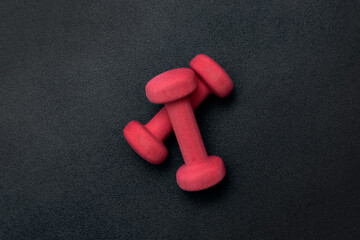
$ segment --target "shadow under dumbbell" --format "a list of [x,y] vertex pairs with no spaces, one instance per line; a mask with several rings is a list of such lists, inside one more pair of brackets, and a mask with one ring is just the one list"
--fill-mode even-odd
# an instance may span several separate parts
[[226,174],[224,178],[219,184],[218,184],[208,189],[196,192],[184,192],[184,193],[190,201],[191,200],[198,202],[201,201],[210,202],[218,200],[224,197],[225,196],[230,184],[229,178]]
[[241,91],[241,88],[235,89],[234,87],[234,90],[227,97],[223,98],[216,97],[216,96],[212,94],[204,100],[204,102],[195,110],[195,114],[197,118],[204,118],[208,116],[209,112],[212,109],[216,109],[217,114],[221,116],[223,112],[226,112],[230,110],[228,109],[233,109],[233,105],[237,103],[237,98],[238,98]]
[[[213,101],[216,101],[216,104],[218,104],[218,106],[224,106],[229,107],[236,102],[235,100],[240,93],[239,92],[241,91],[241,87],[239,88],[234,88],[234,89],[227,97],[223,98],[216,98],[215,95]],[[213,97],[213,96],[214,95],[210,96]]]

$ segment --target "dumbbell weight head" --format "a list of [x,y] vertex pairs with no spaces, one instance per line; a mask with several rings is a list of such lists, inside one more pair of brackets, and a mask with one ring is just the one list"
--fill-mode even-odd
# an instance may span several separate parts
[[195,71],[206,84],[210,89],[211,92],[219,97],[223,98],[229,95],[233,88],[233,82],[223,68],[212,59],[204,54],[200,54],[196,56],[190,63],[190,68]]
[[180,188],[187,191],[197,191],[209,188],[215,185],[221,181],[225,177],[226,171],[223,161],[220,157],[214,156],[210,156],[204,161],[200,161],[195,164],[185,164],[180,167],[177,172],[176,175],[177,182]]
[[162,163],[166,158],[168,154],[168,151],[166,147],[163,142],[159,140],[151,133],[148,130],[144,125],[136,121],[132,121],[124,128],[124,135],[127,141],[134,151],[149,162],[156,165]]
[[194,72],[190,69],[186,68],[180,68],[171,70],[161,74],[152,79],[146,86],[146,95],[151,102],[157,104],[162,104],[174,101],[187,96],[191,94],[196,89],[197,85],[196,77]]

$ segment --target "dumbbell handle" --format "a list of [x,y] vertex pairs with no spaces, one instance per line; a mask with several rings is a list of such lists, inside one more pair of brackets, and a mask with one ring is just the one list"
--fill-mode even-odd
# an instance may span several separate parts
[[171,119],[171,121],[178,143],[185,162],[187,164],[191,164],[193,163],[207,160],[208,157],[206,151],[196,119],[193,110],[191,103],[188,97],[186,97],[175,101],[164,104],[166,108]]
[[[173,129],[172,130],[172,125],[170,119],[166,110],[164,106],[146,125],[145,125],[149,132],[150,132],[158,139],[162,141],[164,141],[171,133]],[[193,109],[195,109],[205,100],[207,96],[209,96],[211,92],[209,88],[199,77],[198,80],[198,85],[196,90],[190,95],[190,99],[191,103]]]

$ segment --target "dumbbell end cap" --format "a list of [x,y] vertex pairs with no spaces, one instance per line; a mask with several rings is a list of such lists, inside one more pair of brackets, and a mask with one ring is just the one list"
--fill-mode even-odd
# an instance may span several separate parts
[[202,54],[198,54],[190,63],[190,68],[195,71],[208,86],[214,94],[221,98],[225,97],[229,95],[233,89],[233,82],[223,68],[217,63],[212,59],[206,55]]
[[198,191],[206,189],[211,187],[215,185],[221,181],[224,177],[226,173],[225,167],[223,162],[221,158],[216,156],[210,156],[206,161],[202,161],[198,163],[190,164],[185,164],[178,169],[176,176],[178,185],[182,190],[187,191]]
[[163,73],[157,76],[150,80],[146,86],[146,94],[150,102],[158,104],[161,104],[177,100],[186,96],[187,96],[195,90],[197,86],[197,82],[195,78],[195,74],[193,70],[186,68],[178,68]]
[[124,129],[123,133],[124,133],[125,138],[129,144],[137,154],[141,156],[143,159],[152,164],[157,165],[165,161],[168,154],[168,150],[162,142],[158,140],[140,123],[136,121],[131,121]]

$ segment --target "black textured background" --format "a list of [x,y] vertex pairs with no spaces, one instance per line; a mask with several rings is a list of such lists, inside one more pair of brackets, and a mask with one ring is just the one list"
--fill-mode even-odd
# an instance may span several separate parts
[[[360,239],[360,1],[169,1],[10,1],[0,1],[0,239]],[[122,134],[123,127],[132,119],[145,123],[162,107],[150,103],[145,96],[145,84],[154,76],[168,69],[188,66],[189,61],[199,52],[209,55],[224,67],[236,85],[233,92],[226,100],[211,95],[195,113],[209,154],[222,156],[227,169],[227,176],[221,184],[205,192],[189,193],[181,191],[176,184],[175,172],[183,163],[174,135],[166,142],[170,157],[160,166],[150,165],[137,156],[127,144]]]

